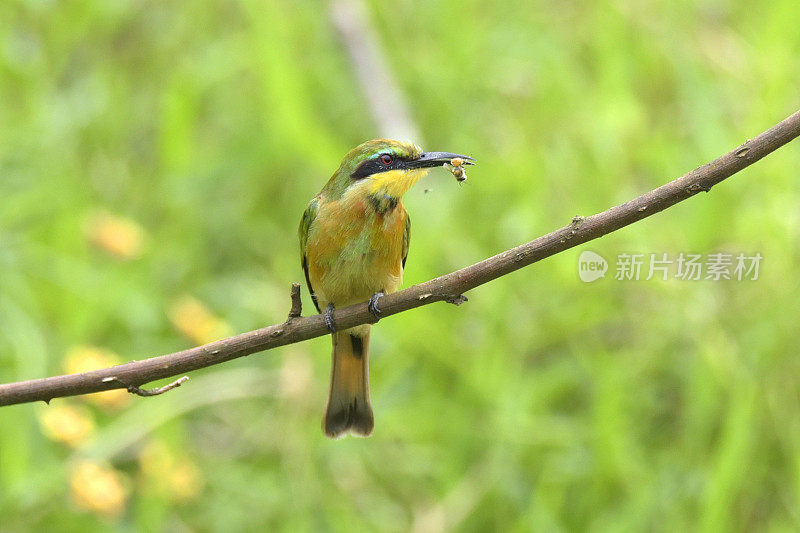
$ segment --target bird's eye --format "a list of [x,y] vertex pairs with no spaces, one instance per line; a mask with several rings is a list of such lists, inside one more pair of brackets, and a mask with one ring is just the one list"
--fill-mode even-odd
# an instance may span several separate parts
[[393,157],[389,154],[385,154],[380,157],[381,162],[385,165],[387,166],[391,165],[393,161]]

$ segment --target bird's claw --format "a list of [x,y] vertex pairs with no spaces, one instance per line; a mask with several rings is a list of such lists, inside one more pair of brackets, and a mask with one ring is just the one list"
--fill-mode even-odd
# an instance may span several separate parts
[[325,309],[323,313],[323,317],[325,324],[332,333],[336,333],[336,329],[335,324],[333,313],[335,308],[333,303],[329,303]]
[[375,292],[370,298],[368,304],[368,309],[376,318],[381,319],[381,312],[378,307],[378,300],[384,296],[384,292]]

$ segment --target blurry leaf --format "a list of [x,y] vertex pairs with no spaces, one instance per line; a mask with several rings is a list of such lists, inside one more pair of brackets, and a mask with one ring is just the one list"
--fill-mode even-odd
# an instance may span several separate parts
[[272,373],[256,368],[234,368],[213,371],[199,377],[194,378],[184,386],[152,399],[141,399],[118,416],[78,450],[76,455],[80,457],[89,457],[95,460],[110,460],[147,436],[161,425],[196,409],[214,404],[254,397],[272,397],[275,393],[277,382]]

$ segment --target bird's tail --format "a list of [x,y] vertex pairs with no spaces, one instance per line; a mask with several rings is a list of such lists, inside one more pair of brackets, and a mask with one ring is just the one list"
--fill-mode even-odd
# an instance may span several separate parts
[[333,345],[331,379],[328,402],[323,420],[323,430],[326,435],[332,438],[340,437],[348,431],[356,435],[365,437],[371,435],[374,425],[374,420],[370,400],[368,369],[369,328],[362,328],[366,332],[349,330],[332,333]]

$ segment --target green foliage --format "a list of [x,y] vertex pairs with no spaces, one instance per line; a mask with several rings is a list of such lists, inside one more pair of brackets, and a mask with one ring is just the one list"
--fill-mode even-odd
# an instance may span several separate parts
[[[795,142],[715,189],[645,221],[477,289],[460,309],[440,303],[386,319],[373,331],[371,375],[377,429],[371,439],[326,440],[319,429],[328,380],[330,341],[325,337],[197,372],[185,386],[155,399],[134,398],[117,410],[72,399],[0,409],[0,522],[2,531],[133,530],[511,530],[797,530],[800,526],[800,332],[797,328],[800,244],[800,150]],[[0,382],[63,373],[67,351],[85,344],[105,347],[126,361],[173,351],[220,332],[248,330],[286,318],[290,282],[302,280],[296,232],[301,213],[351,147],[377,135],[345,52],[330,23],[326,5],[313,2],[137,2],[9,0],[0,4]],[[466,153],[479,159],[461,188],[446,171],[432,172],[404,201],[414,224],[405,285],[454,270],[641,193],[730,149],[796,110],[800,76],[800,11],[795,0],[776,0],[760,6],[708,0],[701,2],[429,2],[372,3],[371,16],[428,148]],[[618,253],[759,252],[765,257],[758,281],[615,281],[612,273],[590,285],[577,279],[577,257],[586,248],[613,260]],[[126,507],[95,515],[74,502],[77,471],[86,460],[112,472]],[[69,446],[45,431],[47,412],[60,405],[74,407],[93,427]]]

